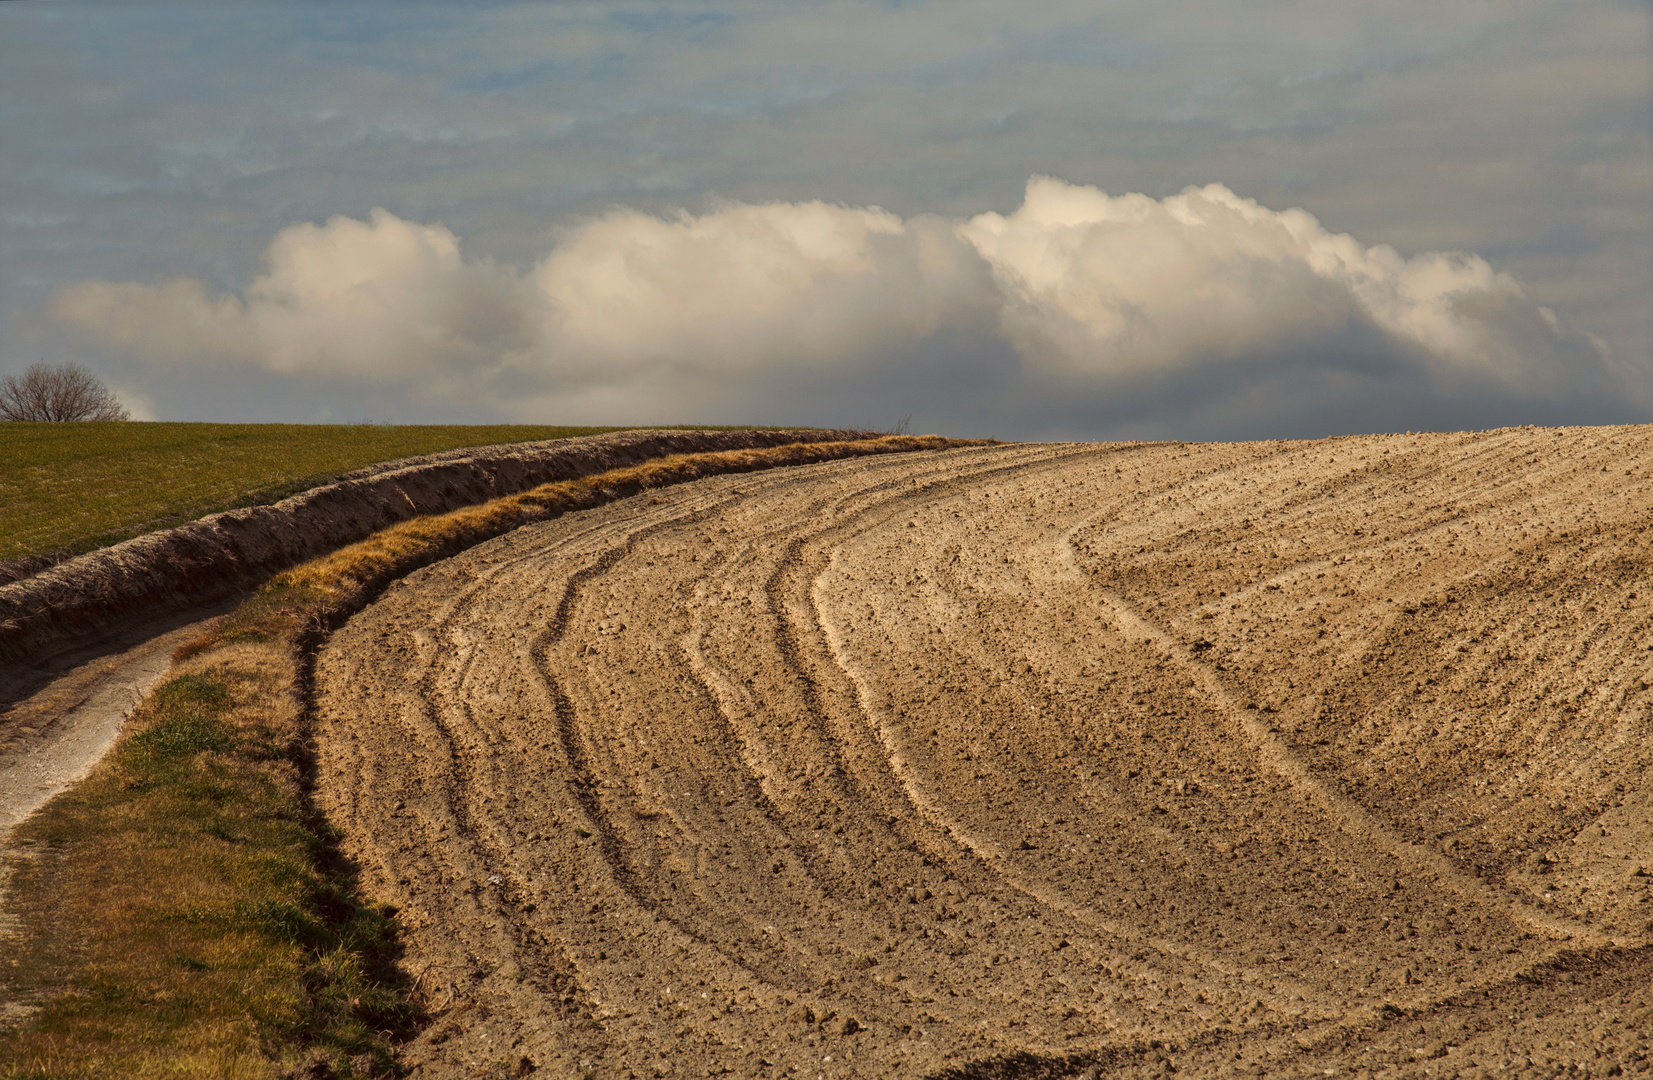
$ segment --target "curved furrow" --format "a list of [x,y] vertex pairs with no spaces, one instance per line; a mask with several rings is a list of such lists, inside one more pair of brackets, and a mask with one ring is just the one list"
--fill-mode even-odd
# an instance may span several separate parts
[[[665,993],[637,993],[632,970],[658,955],[676,955],[683,966],[724,985],[740,986],[743,1009],[774,1006],[772,990],[760,973],[763,964],[683,910],[684,900],[656,890],[658,866],[643,835],[659,797],[640,784],[619,792],[611,778],[626,775],[603,728],[602,683],[570,662],[568,636],[575,609],[599,581],[662,529],[691,527],[706,515],[704,511],[674,516],[629,532],[625,541],[571,575],[547,627],[536,634],[521,669],[540,686],[544,701],[540,711],[556,734],[562,764],[570,778],[567,789],[580,814],[572,829],[599,858],[586,858],[587,872],[604,878],[624,899],[585,904],[588,920],[573,934],[569,951],[589,1000],[614,1029],[637,1029],[642,1042],[651,1028],[678,1019],[683,1009],[670,986]],[[701,1010],[690,1023],[712,1041],[738,1047],[742,1036],[714,1010]],[[578,650],[590,658],[597,650],[588,644]],[[692,693],[685,704],[694,711]]]
[[[1096,912],[1065,903],[1059,892],[1028,882],[1008,866],[1003,845],[983,840],[962,824],[957,816],[938,813],[935,800],[915,788],[912,771],[903,760],[902,741],[892,729],[886,714],[876,726],[896,772],[910,797],[921,810],[921,818],[958,838],[973,858],[980,861],[1000,884],[1048,906],[1041,922],[1050,923],[1049,915],[1077,916],[1069,921],[1071,942],[1061,934],[1062,926],[1048,927],[1073,950],[1064,956],[1079,960],[1089,977],[1099,970],[1113,972],[1099,960],[1101,955],[1080,934],[1099,928]],[[1119,923],[1100,923],[1115,935],[1140,945],[1149,943],[1156,953],[1185,959],[1200,952],[1181,943],[1149,938],[1130,932]],[[885,711],[869,701],[870,690],[866,680],[851,669],[850,674],[857,686],[862,716]],[[816,627],[815,634],[829,641],[835,663],[846,664],[842,642],[831,626]],[[811,613],[819,613],[820,576],[812,573],[806,577],[812,586]],[[860,521],[848,520],[838,530],[847,534],[863,530]],[[948,665],[929,662],[931,669],[945,674]],[[1202,956],[1202,961],[1226,968],[1222,961]],[[837,548],[827,548],[827,560],[838,556]],[[1109,956],[1120,966],[1125,966],[1116,953]],[[1277,988],[1282,995],[1289,995],[1290,987]],[[1276,996],[1276,990],[1268,990],[1263,996]],[[1047,786],[1046,799],[1051,797]]]
[[[1229,977],[1211,984],[1237,993],[1246,974],[1257,975],[1256,969],[1228,962],[1193,943],[1156,936],[1097,909],[1087,888],[1079,899],[1072,896],[1070,889],[1039,879],[1037,872],[1017,865],[1021,847],[1037,853],[1036,845],[998,835],[971,822],[966,808],[950,795],[948,783],[931,775],[911,748],[916,741],[910,722],[903,723],[877,688],[875,678],[846,650],[844,633],[828,618],[819,614],[822,594],[815,592],[817,623],[822,639],[835,662],[857,689],[858,707],[867,724],[878,733],[891,772],[898,778],[915,812],[914,833],[931,830],[955,844],[1002,887],[1042,905],[1041,927],[1066,947],[1077,946],[1072,956],[1082,967],[1110,972],[1139,964],[1144,957],[1132,954],[1146,946],[1160,958],[1159,976],[1196,977],[1176,962],[1187,961]],[[1061,812],[1083,805],[1096,819],[1111,818],[1122,809],[1112,799],[1103,802],[1053,790],[1060,786],[1048,772],[1041,800]],[[1304,988],[1288,980],[1258,992],[1281,1006]],[[1069,882],[1084,890],[1085,882]],[[1021,858],[1036,861],[1036,853]],[[1086,1011],[1107,1012],[1094,1006]]]
[[[509,756],[495,754],[501,716],[485,705],[501,700],[497,688],[477,685],[475,635],[463,628],[466,617],[474,617],[484,590],[530,563],[542,559],[545,552],[533,552],[491,567],[460,589],[454,602],[437,611],[428,632],[413,635],[432,644],[445,637],[452,651],[444,665],[431,661],[415,681],[418,702],[403,706],[403,717],[418,716],[421,726],[446,752],[435,809],[429,799],[399,800],[398,807],[413,800],[417,812],[429,815],[438,807],[442,817],[437,836],[449,853],[448,863],[436,877],[437,882],[468,896],[486,933],[462,951],[449,955],[450,990],[479,970],[514,956],[519,969],[545,966],[527,957],[535,951],[510,932],[515,920],[501,917],[507,907],[535,906],[536,893],[514,853],[540,839],[534,829],[519,837],[489,804],[492,793],[519,788],[523,769]],[[607,525],[556,546],[564,557],[578,553],[601,562],[614,543],[615,526]],[[570,808],[579,806],[577,786],[552,782]],[[462,846],[448,839],[446,826],[451,822],[466,842]],[[573,585],[572,577],[559,585],[564,595]]]
[[[683,641],[697,674],[715,697],[744,751],[746,763],[794,827],[807,836],[811,820],[833,815],[834,845],[800,844],[791,851],[787,871],[793,863],[817,885],[818,893],[803,902],[805,907],[823,902],[834,906],[830,916],[843,916],[882,887],[880,875],[918,876],[923,859],[900,850],[904,838],[894,830],[900,807],[879,794],[880,781],[854,762],[867,756],[842,738],[843,730],[825,730],[820,720],[829,710],[823,701],[834,689],[818,677],[820,671],[800,657],[783,618],[775,617],[786,606],[773,585],[800,549],[814,540],[814,530],[793,528],[790,521],[776,535],[787,537],[774,545],[752,544],[729,567],[731,574],[746,570],[746,580],[765,578],[762,640],[773,639],[778,649],[773,679],[756,695],[738,674],[708,661],[702,646],[710,627],[699,620]],[[762,728],[764,715],[792,718],[785,739],[795,756],[828,764],[815,774],[782,776],[772,764],[776,740]],[[883,997],[907,999],[923,994],[923,970],[940,960],[931,947],[909,942],[899,959],[916,970],[911,982],[899,995],[885,993]],[[873,514],[888,498],[888,485],[875,485],[848,493],[834,493],[835,512],[827,520],[841,523],[850,502]],[[839,948],[864,957],[878,951],[879,937],[859,937],[841,933]],[[846,882],[842,863],[877,867],[865,894],[859,882]],[[795,520],[820,519],[825,504],[821,500],[800,508]],[[813,748],[798,756],[798,742],[811,739]],[[900,1001],[888,1001],[884,1008],[900,1010]]]
[[[720,898],[721,907],[718,922],[723,924],[716,933],[703,918],[698,920],[701,924],[698,928],[690,929],[691,933],[709,942],[716,939],[720,950],[731,957],[741,955],[740,929],[732,933],[729,928],[731,924],[748,931],[762,927],[769,935],[777,932],[772,920],[779,916],[767,911],[753,913],[749,905],[727,896]],[[804,901],[807,910],[812,900],[818,905],[824,903],[832,909],[825,913],[829,920],[842,917],[841,905],[843,897],[829,895],[835,891],[841,895],[844,891],[841,887],[836,890],[828,889],[820,895]],[[747,971],[757,974],[773,966],[764,956],[744,950],[747,954],[742,961]],[[737,775],[715,781],[719,795],[737,790],[742,785],[742,778]],[[692,881],[700,879],[703,883],[697,890],[704,896],[715,891],[703,885],[707,875],[704,867],[696,867],[692,873],[680,875],[680,879]],[[692,912],[679,911],[672,916],[683,927],[697,921]],[[596,722],[600,722],[600,710],[590,708],[585,712]],[[719,558],[717,570],[722,571],[726,563],[738,563],[738,557],[726,560]],[[787,988],[807,999],[807,991],[795,984]],[[838,811],[856,804],[852,797],[841,801]],[[609,775],[621,775],[625,770],[620,765],[609,768]],[[876,946],[872,942],[862,941],[858,946],[869,951]],[[775,853],[773,849],[766,849],[761,854],[761,859],[766,860]],[[762,817],[772,817],[772,809],[760,808]],[[843,852],[833,852],[838,862],[845,862]],[[727,859],[736,857],[733,852],[724,852],[720,857]],[[750,836],[754,830],[737,830],[741,835]],[[795,852],[807,845],[787,845]],[[679,775],[684,772],[682,758],[679,754]],[[709,580],[716,581],[719,575],[715,572],[708,575]],[[713,736],[723,736],[723,732],[714,730]],[[680,823],[682,814],[673,814]],[[542,661],[542,666],[546,666],[550,661]],[[754,860],[747,858],[745,862],[749,864]],[[771,841],[779,841],[777,837],[771,837]],[[707,845],[700,844],[703,851]],[[855,859],[850,857],[849,862],[853,863]],[[796,984],[798,980],[793,978],[792,983]],[[750,871],[751,865],[743,869]],[[829,753],[826,760],[832,760]],[[728,979],[719,979],[721,983]]]
[[[840,741],[863,741],[869,733],[877,738],[875,753],[862,753],[854,772],[861,777],[871,807],[886,818],[892,834],[888,847],[868,860],[878,875],[895,877],[921,925],[927,914],[920,905],[934,896],[926,882],[941,887],[963,883],[979,896],[1004,888],[1026,899],[1038,899],[996,873],[977,842],[939,815],[915,787],[885,724],[868,724],[865,683],[844,665],[841,645],[821,622],[815,589],[821,566],[830,561],[834,550],[828,538],[868,530],[890,512],[887,501],[843,509],[826,533],[794,537],[765,583],[772,607],[785,613],[778,635],[787,670],[797,672],[811,690],[813,712],[836,715],[835,730],[844,733]],[[985,938],[974,944],[969,933],[957,935],[923,925],[919,933],[931,945],[907,945],[899,958],[905,970],[914,970],[918,987],[928,989],[926,972],[962,955],[992,953],[1003,946]],[[1062,955],[1063,967],[1080,968],[1073,980],[1089,987],[1096,973],[1092,952],[1082,940],[1066,941],[1059,926],[1041,928],[1072,951]],[[1031,984],[1016,979],[1008,969],[978,994],[1005,1002],[1028,1000],[1052,974],[1047,971]],[[944,485],[930,485],[923,496],[930,501],[965,483],[978,482],[1002,468],[962,470]],[[1069,1000],[1054,1006],[1064,1020],[1080,1013]],[[1027,1023],[1032,1007],[1026,1005],[1010,1024]],[[984,966],[999,963],[1001,955],[980,955]],[[1045,922],[1042,916],[1027,915],[1029,921]],[[848,685],[834,691],[833,683],[841,681]]]

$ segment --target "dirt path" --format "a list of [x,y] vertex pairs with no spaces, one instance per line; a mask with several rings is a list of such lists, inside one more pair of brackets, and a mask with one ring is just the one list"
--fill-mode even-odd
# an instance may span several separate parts
[[370,892],[403,906],[413,968],[441,1016],[409,1054],[420,1075],[775,1076],[920,1076],[977,1063],[975,1075],[1342,1073],[1446,1074],[1477,1069],[1649,1073],[1653,1048],[1653,718],[1653,429],[1621,428],[1194,446],[1009,446],[843,463],[707,481],[524,530],[410,577],[336,634],[320,658],[322,801],[346,832]]
[[57,675],[39,675],[26,695],[0,709],[0,845],[16,825],[54,796],[85,777],[116,741],[128,713],[169,670],[171,653],[180,644],[200,634],[225,605],[218,605],[197,617],[181,616],[148,633],[133,627],[127,638],[134,643],[112,649],[103,655],[66,665]]

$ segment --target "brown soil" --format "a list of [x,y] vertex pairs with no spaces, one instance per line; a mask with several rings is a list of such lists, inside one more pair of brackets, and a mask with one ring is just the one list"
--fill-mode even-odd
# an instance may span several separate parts
[[1653,688],[1653,428],[1595,428],[1252,444],[1006,446],[857,460],[696,483],[526,528],[408,577],[337,632],[318,658],[320,801],[344,830],[369,893],[402,906],[412,970],[437,1019],[407,1054],[418,1076],[1044,1076],[1532,1072],[1635,1076],[1653,1071]]

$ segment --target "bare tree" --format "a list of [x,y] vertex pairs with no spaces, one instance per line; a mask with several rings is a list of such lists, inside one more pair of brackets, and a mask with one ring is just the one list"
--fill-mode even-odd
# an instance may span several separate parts
[[22,376],[11,375],[0,380],[0,421],[122,421],[130,419],[130,413],[98,379],[82,368],[74,364],[52,365],[39,363],[29,367]]

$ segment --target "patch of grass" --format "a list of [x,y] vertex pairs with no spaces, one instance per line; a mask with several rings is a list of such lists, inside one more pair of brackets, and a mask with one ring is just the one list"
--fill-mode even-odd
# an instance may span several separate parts
[[390,911],[357,900],[325,827],[307,817],[302,787],[302,715],[294,692],[291,654],[279,643],[228,646],[187,666],[141,705],[118,745],[88,780],[50,803],[18,830],[12,910],[23,931],[8,941],[1,973],[13,997],[42,1003],[26,1022],[0,1032],[0,1077],[183,1076],[267,1077],[322,1061],[338,1076],[393,1072],[392,1041],[414,1030],[419,1018],[397,964],[396,930]]
[[383,461],[465,447],[561,438],[621,430],[617,428],[526,425],[445,426],[439,425],[383,426],[108,422],[104,423],[0,423],[0,507],[0,561],[55,552],[79,553],[227,509],[275,502],[346,472]]
[[396,577],[523,524],[698,477],[848,457],[975,445],[933,437],[895,436],[849,443],[821,443],[668,457],[584,479],[552,484],[445,515],[406,522],[278,576],[202,638],[177,651],[173,675],[139,709],[119,743],[88,780],[55,799],[18,829],[24,855],[14,858],[12,914],[21,926],[0,955],[0,983],[13,1001],[34,1001],[38,1011],[0,1034],[0,1078],[107,1076],[349,1076],[394,1073],[394,1045],[423,1019],[411,986],[399,967],[394,912],[357,896],[334,829],[310,811],[305,684],[315,648],[326,632]]

